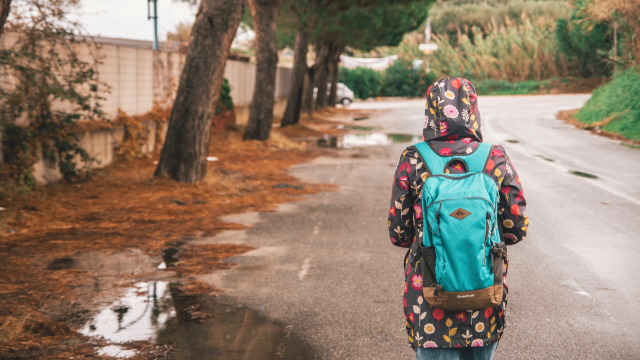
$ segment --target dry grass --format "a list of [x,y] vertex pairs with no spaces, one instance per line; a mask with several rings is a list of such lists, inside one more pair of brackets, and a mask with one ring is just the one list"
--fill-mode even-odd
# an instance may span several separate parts
[[[292,165],[309,160],[320,154],[291,141],[276,130],[271,141],[242,142],[240,132],[222,132],[214,134],[211,141],[210,155],[220,159],[208,164],[208,176],[199,184],[183,184],[167,179],[152,180],[155,157],[116,163],[95,172],[94,177],[87,182],[78,184],[60,183],[45,187],[29,195],[18,195],[0,201],[0,206],[7,210],[0,211],[0,274],[0,358],[6,358],[26,354],[49,358],[67,358],[71,354],[93,354],[93,345],[82,343],[69,346],[64,339],[80,337],[74,331],[51,321],[41,310],[50,299],[73,301],[74,290],[90,280],[91,274],[80,270],[48,270],[47,266],[53,259],[88,251],[121,251],[128,248],[136,248],[158,257],[162,249],[182,243],[182,239],[192,236],[208,236],[227,229],[240,229],[242,225],[226,223],[216,219],[222,215],[251,211],[270,211],[275,204],[292,201],[303,195],[320,191],[328,187],[302,184],[286,172]],[[221,259],[247,251],[251,247],[225,244],[184,248],[177,270],[183,274],[200,273],[227,266]],[[302,185],[304,189],[272,188],[278,183]]]

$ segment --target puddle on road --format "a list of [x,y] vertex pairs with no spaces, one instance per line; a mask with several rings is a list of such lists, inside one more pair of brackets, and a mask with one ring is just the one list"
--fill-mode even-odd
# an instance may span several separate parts
[[[178,360],[197,359],[231,360],[252,359],[258,360],[285,359],[316,359],[317,357],[307,343],[298,339],[293,333],[293,325],[286,326],[262,316],[260,311],[256,311],[235,303],[231,299],[215,296],[198,296],[186,295],[172,284],[171,290],[176,308],[177,316],[167,322],[166,329],[159,333],[158,343],[175,345],[177,349],[173,354],[173,358]],[[198,315],[206,313],[206,317]]]
[[259,312],[242,306],[227,298],[224,303],[218,295],[186,295],[179,288],[179,284],[160,281],[155,282],[141,282],[128,289],[122,297],[103,309],[78,332],[87,336],[100,337],[108,341],[108,345],[98,350],[98,354],[121,358],[131,357],[137,355],[136,350],[126,349],[128,342],[143,341],[150,341],[174,346],[172,357],[176,359],[218,359],[222,360],[259,359],[315,359],[316,357],[309,345],[293,336],[293,328],[271,320],[263,316]]
[[535,155],[535,156],[545,160],[546,161],[551,162],[555,162],[555,160],[550,158],[548,158],[542,155]]
[[350,148],[368,146],[380,146],[389,145],[395,143],[414,143],[422,141],[422,137],[418,135],[398,134],[371,133],[369,134],[348,134],[340,136],[328,137],[318,140],[318,146],[349,149]]
[[347,126],[346,128],[351,130],[364,131],[371,131],[375,129],[374,127],[358,126]]
[[598,176],[589,173],[578,171],[570,170],[569,173],[570,173],[577,176],[593,179],[598,179]]

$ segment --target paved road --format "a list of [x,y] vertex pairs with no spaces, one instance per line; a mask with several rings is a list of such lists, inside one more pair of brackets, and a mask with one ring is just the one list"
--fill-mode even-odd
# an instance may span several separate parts
[[[510,297],[506,334],[498,349],[496,359],[640,359],[640,219],[640,151],[622,146],[617,142],[578,130],[555,119],[556,111],[580,107],[588,97],[583,95],[489,97],[479,99],[486,141],[504,145],[520,175],[528,202],[527,214],[530,218],[529,236],[523,243],[510,248]],[[288,325],[294,335],[307,342],[319,357],[325,359],[415,359],[407,343],[402,312],[403,250],[392,246],[388,240],[386,222],[392,174],[400,154],[407,143],[343,151],[340,158],[321,158],[293,169],[292,173],[309,182],[337,184],[340,190],[308,196],[299,202],[282,206],[279,212],[230,216],[228,220],[253,224],[250,230],[228,232],[206,241],[243,243],[258,246],[258,250],[230,260],[240,265],[227,271],[211,275],[208,280],[227,290],[224,296],[262,312],[267,316]],[[357,123],[363,126],[378,126],[388,133],[420,134],[423,120],[423,100],[352,104],[361,107],[385,107],[388,112]],[[596,175],[596,180],[570,174],[570,169]]]

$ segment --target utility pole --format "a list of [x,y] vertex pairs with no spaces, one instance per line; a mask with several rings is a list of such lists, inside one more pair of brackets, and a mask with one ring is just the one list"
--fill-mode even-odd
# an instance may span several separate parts
[[[157,0],[148,0],[148,20],[154,19],[154,35],[153,50],[158,50],[158,26],[157,22],[158,18],[157,13]],[[153,3],[153,16],[151,16],[151,3]]]

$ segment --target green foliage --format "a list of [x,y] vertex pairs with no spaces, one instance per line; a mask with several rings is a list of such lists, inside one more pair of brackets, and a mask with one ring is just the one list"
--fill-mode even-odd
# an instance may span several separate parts
[[0,102],[4,103],[0,111],[0,127],[2,134],[4,163],[0,164],[1,186],[21,189],[28,192],[35,184],[32,172],[33,166],[41,156],[49,167],[57,167],[67,181],[79,180],[81,175],[77,167],[80,162],[87,166],[92,160],[86,151],[80,146],[76,126],[77,120],[102,118],[98,89],[105,85],[97,80],[97,59],[91,62],[81,60],[78,56],[78,51],[82,46],[91,51],[92,47],[80,42],[82,38],[79,34],[80,25],[66,17],[67,11],[78,3],[74,0],[52,0],[44,2],[37,0],[24,0],[13,5],[9,27],[19,34],[17,42],[10,47],[0,50],[0,65],[4,69],[6,78],[12,80],[10,85],[0,86]]
[[345,84],[353,91],[356,98],[365,99],[372,97],[384,96],[413,97],[423,97],[429,86],[437,80],[436,74],[431,71],[428,75],[421,69],[413,69],[410,61],[400,58],[391,66],[383,72],[378,71],[366,68],[358,68],[352,69],[340,68],[340,74],[339,81]]
[[326,31],[336,38],[338,43],[344,44],[355,49],[369,50],[379,46],[394,46],[399,44],[406,33],[416,30],[426,19],[432,1],[419,0],[406,2],[385,1],[378,5],[365,7],[353,6],[339,13],[335,20],[328,23]]
[[226,78],[224,78],[218,103],[216,109],[215,113],[216,115],[220,114],[224,112],[233,110],[234,105],[230,94],[231,90],[230,84]]
[[528,18],[535,19],[542,17],[553,20],[569,16],[570,8],[565,0],[546,0],[536,1],[514,0],[509,1],[497,0],[464,0],[462,1],[442,1],[435,4],[430,12],[432,32],[441,36],[447,35],[456,46],[458,31],[473,39],[478,32],[474,32],[472,28],[476,27],[480,29],[480,33],[487,34],[491,32],[490,24],[496,27],[504,26],[510,23],[522,24],[526,21],[521,15],[526,14]]
[[591,26],[584,25],[584,17],[579,15],[578,11],[574,10],[569,20],[562,18],[557,20],[556,33],[558,43],[559,51],[566,56],[569,61],[578,65],[579,72],[581,77],[607,76],[611,76],[611,67],[606,62],[608,56],[608,52],[613,48],[613,32],[609,25],[603,22],[599,22]]
[[411,61],[400,58],[395,61],[393,65],[386,69],[383,74],[381,94],[383,96],[418,97],[424,97],[429,86],[437,80],[435,73],[431,72],[427,75],[422,68],[414,69]]
[[640,103],[637,99],[637,96],[640,92],[640,72],[635,68],[632,67],[628,69],[615,74],[613,80],[597,89],[593,93],[591,97],[580,110],[575,114],[575,118],[580,122],[594,126],[600,126],[603,130],[618,134],[635,141],[640,141]]
[[353,91],[356,98],[363,99],[379,96],[382,83],[382,76],[381,72],[374,70],[360,67],[353,69],[343,68],[341,67],[339,71],[339,82],[344,83],[347,87]]

